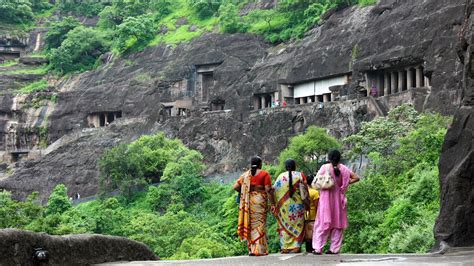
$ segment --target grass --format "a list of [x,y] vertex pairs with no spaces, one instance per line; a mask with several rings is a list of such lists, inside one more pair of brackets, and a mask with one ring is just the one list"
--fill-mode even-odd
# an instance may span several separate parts
[[47,56],[47,52],[45,51],[39,51],[41,52],[36,52],[28,54],[27,57],[42,58],[46,58]]
[[1,65],[0,63],[0,67],[10,67],[18,64],[19,62],[19,60],[17,59],[13,59],[15,60],[8,60],[4,62]]
[[52,16],[53,14],[57,9],[57,8],[58,7],[54,6],[48,9],[42,10],[41,12],[37,12],[35,13],[35,17],[37,20],[43,18],[48,18]]
[[[158,23],[157,28],[164,26],[169,30],[164,34],[158,34],[148,45],[153,47],[162,43],[169,44],[175,44],[189,41],[201,35],[205,32],[213,30],[218,21],[218,18],[213,16],[203,20],[198,18],[191,8],[187,4],[185,0],[178,0],[173,3],[176,7],[172,12],[172,13],[165,17]],[[187,18],[187,23],[183,25],[176,25],[176,22],[182,18]],[[189,32],[189,28],[194,25],[198,28],[193,32]]]
[[[287,15],[284,13],[276,13],[272,15],[272,16],[271,20],[269,22],[262,20],[253,21],[249,21],[250,27],[248,31],[251,33],[262,34],[266,32],[271,31],[276,29],[285,28],[285,25],[289,23]],[[258,11],[253,11],[256,12]]]
[[142,73],[134,77],[134,81],[135,80],[141,83],[149,83],[152,79],[152,78],[149,73],[145,72],[146,73]]
[[43,79],[44,80],[37,81],[30,84],[24,87],[20,88],[18,92],[21,94],[27,94],[44,90],[48,88],[49,86],[49,85],[47,81]]
[[373,5],[377,3],[377,0],[359,0],[359,6],[363,7],[366,6]]
[[49,67],[48,65],[44,65],[37,68],[27,69],[21,69],[9,71],[6,71],[5,74],[29,74],[40,75],[44,75],[48,73]]

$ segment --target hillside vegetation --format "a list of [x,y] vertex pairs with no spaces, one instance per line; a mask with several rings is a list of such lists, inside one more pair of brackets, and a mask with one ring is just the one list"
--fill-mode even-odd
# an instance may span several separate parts
[[[257,1],[205,0],[140,0],[118,1],[82,1],[78,4],[74,1],[58,0],[54,5],[45,0],[0,0],[0,24],[10,29],[17,28],[27,30],[39,22],[50,21],[45,25],[51,29],[46,38],[46,46],[53,71],[60,74],[91,69],[99,64],[98,58],[103,54],[110,51],[118,55],[139,51],[150,45],[156,45],[164,43],[173,45],[184,41],[188,41],[207,32],[234,33],[250,33],[264,36],[269,41],[275,43],[301,37],[310,29],[319,23],[324,13],[333,8],[358,4],[362,6],[375,3],[377,0],[279,0],[274,8],[260,9]],[[99,17],[96,27],[87,27],[78,22],[74,17]]]
[[[235,193],[230,185],[206,182],[200,173],[204,166],[200,154],[187,148],[178,140],[169,140],[162,133],[152,136],[144,136],[129,144],[124,144],[110,150],[102,156],[100,162],[102,195],[100,199],[72,206],[64,185],[58,185],[50,196],[47,206],[40,206],[34,201],[38,193],[33,193],[25,203],[12,200],[9,192],[0,192],[0,228],[18,228],[53,234],[94,233],[122,236],[144,242],[161,258],[172,259],[207,258],[247,254],[246,245],[238,240],[236,233],[238,212]],[[441,148],[450,118],[430,113],[419,114],[411,106],[405,105],[391,111],[388,116],[364,124],[361,132],[344,140],[344,157],[369,157],[370,161],[361,181],[349,188],[348,195],[349,228],[345,233],[343,253],[411,253],[428,251],[434,243],[433,227],[439,208],[438,162]],[[290,156],[296,158],[298,166],[308,173],[319,167],[321,161],[308,159],[317,158],[331,148],[340,147],[341,143],[326,134],[326,130],[310,126],[304,134],[294,137],[280,156],[280,161]],[[270,250],[274,253],[280,251],[275,219],[269,213],[267,223]],[[273,179],[282,171],[281,165],[266,165]],[[111,190],[120,192],[119,196],[110,197]]]

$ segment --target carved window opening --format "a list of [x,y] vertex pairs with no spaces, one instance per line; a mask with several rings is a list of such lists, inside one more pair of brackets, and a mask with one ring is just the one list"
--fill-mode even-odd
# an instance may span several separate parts
[[89,127],[93,128],[97,128],[107,126],[111,123],[115,121],[117,119],[122,118],[122,112],[120,111],[116,111],[114,112],[99,112],[90,114],[87,118],[88,126]]

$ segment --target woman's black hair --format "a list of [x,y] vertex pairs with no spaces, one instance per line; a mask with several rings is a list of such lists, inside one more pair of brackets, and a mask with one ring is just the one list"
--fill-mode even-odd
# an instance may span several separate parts
[[340,174],[340,170],[337,166],[341,159],[341,155],[339,151],[336,149],[332,150],[331,150],[328,155],[328,159],[333,166],[334,168],[334,174],[337,176],[341,175]]
[[314,176],[315,175],[311,174],[307,176],[307,183],[310,187],[314,179]]
[[251,167],[251,172],[252,176],[255,176],[257,169],[260,169],[262,166],[262,159],[258,156],[253,156],[250,161]]
[[290,198],[292,197],[294,192],[293,189],[292,171],[295,171],[296,169],[296,164],[295,160],[291,159],[287,159],[285,162],[285,167],[288,172],[289,182],[289,192]]

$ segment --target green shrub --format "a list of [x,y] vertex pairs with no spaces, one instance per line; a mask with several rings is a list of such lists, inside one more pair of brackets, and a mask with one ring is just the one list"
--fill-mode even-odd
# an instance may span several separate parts
[[124,53],[130,51],[138,51],[143,48],[147,46],[149,41],[153,39],[155,35],[155,31],[153,23],[153,18],[147,14],[142,16],[134,17],[129,17],[125,19],[123,23],[117,26],[117,38],[114,44],[114,49],[116,49],[118,53]]
[[32,11],[32,5],[30,1],[24,0],[0,0],[0,21],[9,24],[28,24],[32,22],[34,15]]
[[237,8],[233,3],[229,3],[220,6],[219,11],[219,22],[220,28],[222,32],[227,33],[246,32],[249,27],[238,14]]
[[79,1],[65,0],[58,0],[56,4],[57,7],[60,12],[65,14],[72,13],[83,16],[91,17],[95,16],[100,13],[100,12],[104,7],[108,1],[86,0]]
[[134,193],[138,188],[151,183],[159,182],[161,179],[170,181],[172,186],[176,182],[175,188],[179,191],[183,190],[186,195],[182,195],[183,199],[188,203],[188,198],[199,196],[199,186],[196,188],[191,187],[187,191],[189,184],[199,185],[200,180],[200,172],[203,168],[202,157],[198,152],[190,150],[183,145],[181,141],[177,140],[170,140],[166,138],[162,132],[153,136],[143,136],[137,140],[129,144],[122,144],[106,152],[99,160],[99,166],[101,171],[100,184],[100,191],[104,193],[117,189],[129,199],[131,199]]
[[67,194],[67,188],[62,184],[58,184],[53,190],[48,200],[46,212],[47,215],[56,214],[61,214],[65,212],[70,209],[72,207],[71,203]]
[[217,13],[221,4],[221,0],[214,0],[210,1],[206,0],[188,0],[188,2],[195,11],[197,15],[200,19],[205,19],[212,16]]
[[60,21],[51,23],[49,26],[49,29],[44,39],[45,43],[45,47],[48,49],[56,48],[60,47],[61,44],[66,38],[67,33],[78,26],[82,24],[74,17],[68,16]]
[[50,66],[52,70],[58,73],[63,74],[76,71],[83,71],[93,69],[98,63],[98,58],[104,53],[108,51],[109,45],[103,33],[93,29],[80,26],[70,31],[69,32],[59,48],[53,49],[48,53],[48,58],[50,62]]
[[290,143],[286,149],[279,154],[279,173],[284,171],[284,161],[290,158],[295,160],[298,168],[305,172],[307,174],[313,174],[318,171],[322,160],[329,150],[332,149],[339,148],[340,146],[339,142],[333,137],[327,134],[325,129],[314,126],[309,126],[304,134],[291,138]]

